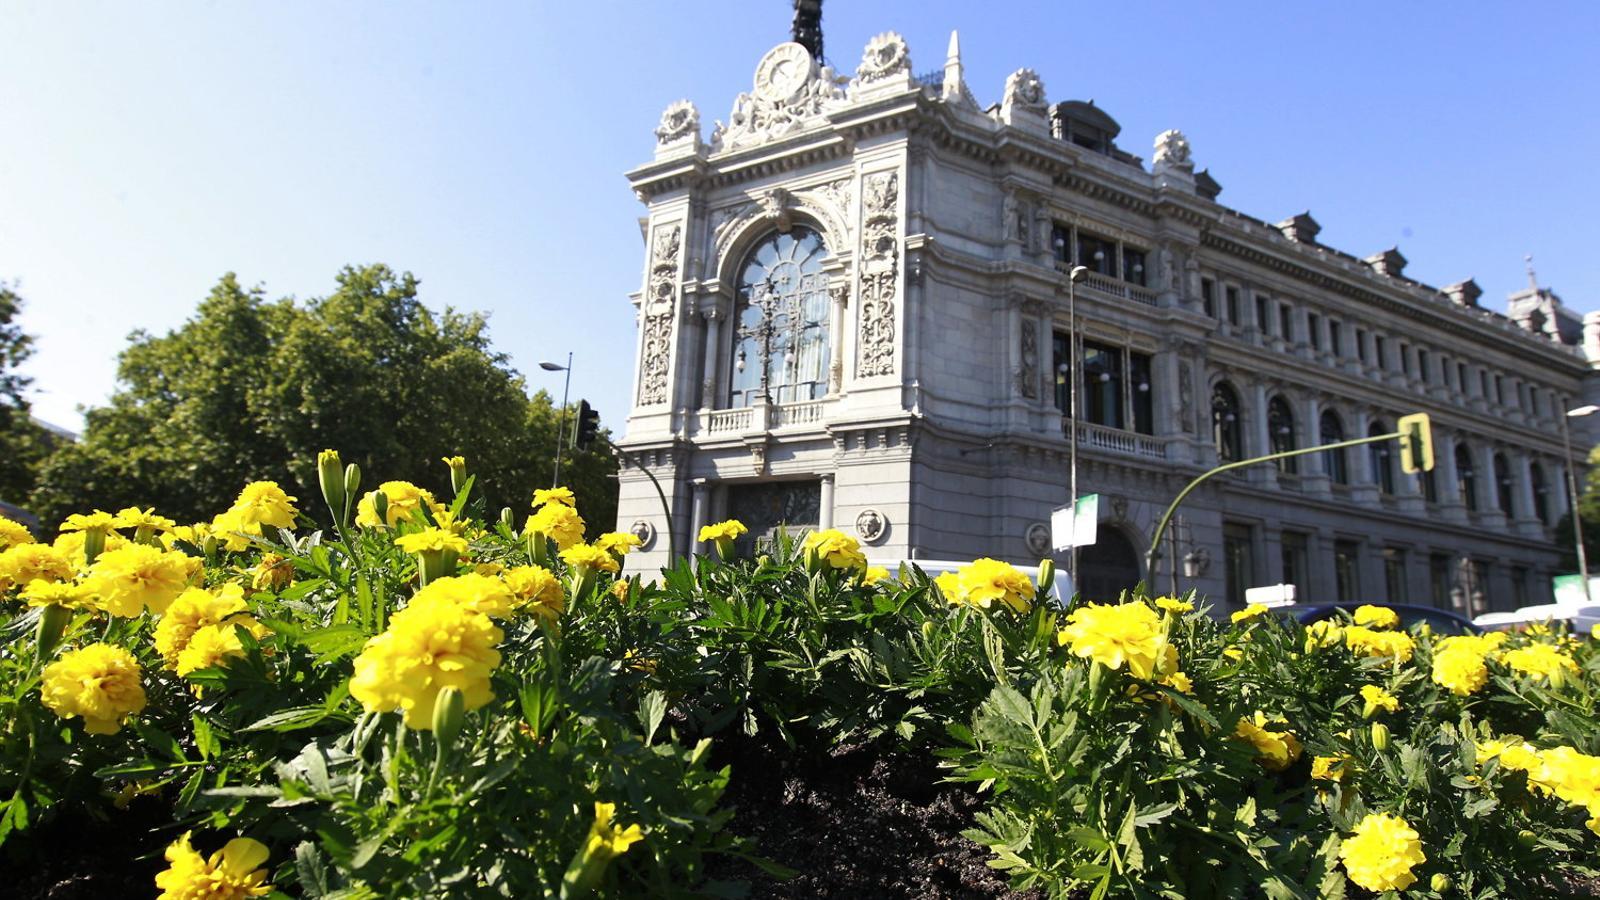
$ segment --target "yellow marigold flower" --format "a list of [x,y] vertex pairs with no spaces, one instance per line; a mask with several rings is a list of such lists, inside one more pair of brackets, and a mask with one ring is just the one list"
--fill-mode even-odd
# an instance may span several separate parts
[[547,503],[539,508],[527,521],[524,532],[542,534],[559,548],[564,549],[583,541],[585,522],[573,507],[557,503]]
[[176,659],[175,671],[180,676],[186,676],[192,672],[209,668],[225,666],[230,659],[243,656],[244,648],[236,630],[242,626],[258,640],[267,636],[268,630],[250,616],[240,616],[219,624],[206,625],[196,630]]
[[623,663],[629,668],[650,675],[654,675],[658,667],[656,660],[639,655],[635,650],[630,649],[624,653]]
[[58,528],[60,532],[96,530],[109,531],[118,527],[117,518],[110,513],[96,509],[93,513],[69,515]]
[[629,596],[630,590],[630,584],[626,579],[615,581],[608,590],[612,597],[620,602],[625,602]]
[[476,612],[498,618],[507,618],[511,613],[517,597],[504,581],[499,578],[471,573],[458,575],[435,578],[419,591],[413,601],[437,598],[451,602]]
[[599,536],[594,543],[599,548],[611,554],[625,556],[633,549],[642,546],[642,540],[636,535],[629,532],[608,532]]
[[0,516],[0,550],[20,544],[31,544],[37,542],[32,533],[23,525],[4,516]]
[[370,640],[355,661],[350,693],[367,711],[381,712],[402,709],[407,727],[431,731],[437,694],[447,686],[461,691],[467,710],[480,708],[492,700],[491,674],[502,658],[495,647],[503,638],[503,632],[486,616],[439,595],[424,598],[419,594],[403,609],[394,614],[386,631]]
[[1370,891],[1404,890],[1417,880],[1411,869],[1426,861],[1418,833],[1403,819],[1384,813],[1370,813],[1358,824],[1352,836],[1346,839],[1340,849],[1340,857],[1352,882]]
[[13,545],[0,553],[0,590],[29,585],[35,580],[52,581],[67,581],[73,578],[75,571],[67,555],[53,546],[35,543]]
[[176,551],[164,551],[157,547],[131,543],[102,553],[91,568],[86,583],[98,598],[99,606],[114,616],[133,617],[142,613],[146,608],[158,614],[166,611],[169,605],[188,585],[201,568],[201,561]]
[[257,481],[246,484],[229,511],[247,524],[279,528],[293,528],[297,512],[293,505],[297,498],[287,495],[275,481]]
[[1538,753],[1539,767],[1529,773],[1530,782],[1547,795],[1553,795],[1567,803],[1588,809],[1600,809],[1600,757],[1584,754],[1569,746],[1560,746]]
[[[1183,671],[1176,671],[1162,679],[1159,683],[1166,685],[1183,694],[1193,694],[1192,680]],[[1176,648],[1169,648],[1171,652],[1176,653]]]
[[1265,614],[1269,611],[1269,607],[1259,604],[1250,604],[1243,609],[1233,613],[1230,618],[1232,623],[1236,624],[1248,621]]
[[532,505],[535,509],[552,504],[575,508],[576,500],[574,492],[566,487],[559,486],[549,489],[535,489]]
[[1416,642],[1405,632],[1374,630],[1365,626],[1353,625],[1342,630],[1346,645],[1355,655],[1395,659],[1402,663],[1407,662],[1412,658]]
[[55,582],[36,579],[21,591],[21,596],[31,607],[59,606],[70,608],[93,608],[93,595],[79,582]]
[[1457,646],[1435,650],[1430,677],[1432,681],[1450,690],[1458,696],[1467,696],[1481,689],[1487,682],[1489,673],[1485,661],[1485,656],[1465,646]]
[[579,569],[611,573],[620,572],[620,566],[610,554],[596,546],[582,543],[577,543],[560,551],[560,557],[568,566]]
[[1352,760],[1349,754],[1341,753],[1332,756],[1320,756],[1312,758],[1311,777],[1316,780],[1343,781],[1350,773],[1350,764]]
[[1392,629],[1397,627],[1400,621],[1397,613],[1389,608],[1369,604],[1358,607],[1354,613],[1353,618],[1354,624],[1377,629]]
[[207,860],[194,850],[190,842],[190,833],[186,833],[164,851],[169,867],[156,875],[155,884],[162,891],[156,900],[240,900],[267,895],[272,891],[264,865],[270,854],[263,844],[248,838],[234,838]]
[[1092,660],[1111,669],[1119,669],[1126,665],[1130,674],[1139,679],[1149,679],[1156,675],[1177,670],[1177,649],[1168,644],[1158,614],[1142,601],[1114,605],[1090,603],[1069,614],[1067,624],[1058,634],[1058,644],[1071,644],[1071,652],[1076,656]]
[[1447,637],[1434,644],[1434,652],[1436,656],[1441,653],[1458,651],[1471,653],[1483,657],[1495,653],[1504,642],[1506,635],[1502,632],[1495,632],[1482,635],[1462,635]]
[[156,514],[154,508],[141,509],[135,506],[122,509],[116,515],[114,519],[114,527],[121,528],[147,529],[151,531],[167,531],[176,526],[176,521]]
[[[84,572],[88,570],[87,555],[85,551],[86,532],[66,532],[59,535],[50,546],[63,555],[75,571]],[[112,531],[105,534],[103,550],[115,549],[131,543],[116,531]]]
[[595,817],[586,842],[585,853],[594,856],[601,856],[608,859],[624,853],[635,843],[643,839],[643,833],[639,825],[635,824],[622,828],[613,823],[615,812],[615,803],[595,802]]
[[531,565],[511,568],[504,573],[503,580],[514,597],[517,608],[532,612],[544,618],[552,620],[558,618],[565,608],[565,598],[564,591],[559,581],[551,571],[541,566]]
[[1530,747],[1519,736],[1511,735],[1480,742],[1475,742],[1475,754],[1477,764],[1481,765],[1492,759],[1499,757],[1507,750],[1514,747]]
[[452,479],[456,478],[458,474],[464,474],[467,466],[465,457],[461,455],[441,457],[441,461],[451,470]]
[[251,545],[250,537],[259,537],[262,533],[262,526],[258,523],[249,522],[242,514],[230,509],[214,517],[209,527],[211,534],[219,540],[225,549],[231,552],[238,552],[248,549]]
[[747,526],[736,520],[726,520],[724,522],[703,526],[698,533],[697,542],[731,541],[748,532]]
[[206,539],[213,536],[210,523],[202,522],[184,526],[176,526],[160,535],[159,539],[164,547],[169,550],[173,549],[175,544],[179,542],[187,543],[198,549],[202,548]]
[[1222,655],[1227,658],[1234,661],[1238,661],[1242,659],[1244,655],[1242,648],[1232,645],[1223,648]]
[[104,643],[95,643],[63,655],[42,671],[41,701],[61,718],[83,717],[87,732],[94,734],[113,734],[120,730],[126,718],[143,710],[147,700],[140,680],[141,669],[133,655],[125,649]]
[[870,586],[875,585],[890,578],[890,574],[887,568],[876,566],[869,566],[865,571],[862,578],[863,585]]
[[[981,558],[956,572],[955,595],[946,592],[947,599],[954,603],[963,603],[988,610],[996,600],[1016,613],[1026,613],[1030,609],[1035,593],[1033,581],[1010,564],[989,558]],[[942,591],[950,582],[941,580],[940,584]]]
[[1380,686],[1366,685],[1359,690],[1364,702],[1364,717],[1370,718],[1380,710],[1392,712],[1399,710],[1399,699]]
[[176,667],[179,655],[197,631],[206,626],[218,624],[246,611],[247,605],[240,585],[228,583],[213,592],[199,587],[190,588],[177,595],[157,624],[154,633],[155,646],[170,669]]
[[490,561],[477,563],[473,566],[473,570],[476,574],[494,577],[501,576],[507,571],[507,567],[502,563]]
[[449,551],[464,555],[468,550],[468,544],[465,539],[454,533],[440,528],[430,527],[421,531],[399,537],[395,541],[396,546],[407,553],[419,553],[431,551]]
[[835,529],[826,529],[808,533],[802,543],[802,553],[809,562],[815,560],[817,565],[826,565],[835,570],[864,570],[867,564],[866,556],[861,552],[858,540]]
[[1242,718],[1238,721],[1233,736],[1251,744],[1257,752],[1257,762],[1271,771],[1281,771],[1297,760],[1302,755],[1302,747],[1294,734],[1287,728],[1286,723],[1269,720],[1264,713],[1258,711],[1253,718]]
[[1547,680],[1558,671],[1575,674],[1580,671],[1575,661],[1566,654],[1549,645],[1536,643],[1524,647],[1508,651],[1501,657],[1507,666],[1522,674],[1542,680]]
[[[416,509],[432,509],[440,507],[431,492],[404,481],[388,481],[380,484],[377,491],[367,492],[358,503],[356,523],[368,527],[392,527],[403,521],[409,521]],[[387,504],[385,521],[380,522],[377,517],[374,496],[380,491],[385,495]]]
[[1155,598],[1154,602],[1158,609],[1176,614],[1185,614],[1193,611],[1195,607],[1192,602],[1170,596]]
[[1343,629],[1335,620],[1320,620],[1307,626],[1306,637],[1304,649],[1306,653],[1310,653],[1319,648],[1338,645],[1343,643]]
[[292,561],[276,553],[265,553],[249,572],[253,589],[259,591],[275,591],[284,589],[293,583],[295,569]]

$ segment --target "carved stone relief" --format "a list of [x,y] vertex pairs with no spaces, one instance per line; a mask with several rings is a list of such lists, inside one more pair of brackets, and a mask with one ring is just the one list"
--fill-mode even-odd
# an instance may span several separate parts
[[668,403],[668,374],[676,306],[678,264],[681,241],[681,226],[677,223],[656,229],[652,245],[649,285],[643,306],[643,339],[638,405],[643,406]]
[[660,122],[655,132],[659,145],[667,145],[692,136],[698,139],[699,133],[699,114],[693,103],[685,99],[677,101],[668,106],[661,116]]
[[1030,316],[1023,319],[1021,326],[1021,333],[1019,386],[1023,397],[1030,399],[1036,399],[1038,395],[1038,331],[1036,321]]
[[1192,172],[1193,166],[1189,141],[1181,131],[1173,129],[1162,132],[1155,139],[1154,146],[1153,167],[1170,167]]
[[798,43],[788,42],[777,46],[762,58],[755,74],[753,92],[738,94],[726,128],[719,121],[711,139],[711,150],[717,152],[757,145],[800,130],[808,121],[820,115],[828,104],[845,99],[842,90],[833,83],[831,70],[819,69],[808,51]]
[[895,347],[896,335],[895,304],[898,282],[899,230],[898,207],[898,173],[891,171],[868,174],[863,180],[864,205],[860,262],[860,331],[858,373],[862,377],[892,374],[895,370]]
[[649,550],[655,537],[655,528],[648,520],[635,520],[630,527],[629,532],[639,538],[641,542],[641,549]]
[[1197,413],[1193,402],[1191,365],[1186,361],[1180,361],[1178,379],[1179,398],[1177,416],[1181,428],[1184,433],[1193,433],[1195,429],[1194,420]]
[[1051,547],[1051,533],[1048,525],[1041,522],[1035,522],[1028,526],[1025,533],[1025,542],[1028,549],[1033,555],[1043,557],[1049,554]]
[[873,37],[866,46],[862,59],[850,86],[855,87],[886,79],[899,74],[910,74],[911,68],[908,45],[899,34],[891,31]]
[[888,522],[880,511],[870,508],[861,512],[856,519],[855,526],[858,535],[863,542],[870,544],[874,544],[881,540],[886,533]]

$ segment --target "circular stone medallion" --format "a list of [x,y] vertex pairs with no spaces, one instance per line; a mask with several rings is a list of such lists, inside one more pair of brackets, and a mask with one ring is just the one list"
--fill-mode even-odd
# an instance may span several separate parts
[[757,96],[770,102],[781,102],[794,96],[810,78],[813,61],[808,51],[799,43],[787,42],[776,46],[762,58],[756,71],[754,89]]

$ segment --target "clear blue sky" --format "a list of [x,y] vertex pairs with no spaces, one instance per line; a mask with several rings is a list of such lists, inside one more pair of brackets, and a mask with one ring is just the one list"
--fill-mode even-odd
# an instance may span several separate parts
[[[649,159],[660,109],[683,96],[699,105],[705,125],[724,118],[762,53],[787,37],[791,5],[783,0],[629,4],[35,2],[0,1],[0,278],[21,283],[25,328],[38,336],[36,413],[77,428],[79,404],[100,404],[113,388],[115,356],[135,327],[160,332],[179,325],[225,271],[276,296],[322,296],[343,264],[381,261],[419,276],[426,303],[491,312],[491,335],[535,387],[561,388],[536,362],[575,352],[574,396],[588,397],[614,426],[626,412],[635,319],[626,295],[641,283],[640,207],[621,173]],[[892,28],[908,39],[916,72],[939,68],[951,28],[960,29],[969,82],[982,103],[997,101],[1007,73],[1024,65],[1040,71],[1051,100],[1092,98],[1121,122],[1123,147],[1148,158],[1153,135],[1175,126],[1190,136],[1196,160],[1224,184],[1223,202],[1271,221],[1311,208],[1329,245],[1363,256],[1397,243],[1411,261],[1408,274],[1438,285],[1475,275],[1494,309],[1525,282],[1523,254],[1533,252],[1540,279],[1581,312],[1600,308],[1596,213],[1600,206],[1600,4],[1583,0],[1541,3],[851,3],[829,0],[823,17],[827,54],[839,69],[852,71],[869,36]]]

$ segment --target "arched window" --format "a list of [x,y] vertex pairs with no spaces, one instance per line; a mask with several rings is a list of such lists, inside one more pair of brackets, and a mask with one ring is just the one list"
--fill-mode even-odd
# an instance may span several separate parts
[[[1348,483],[1348,473],[1344,448],[1325,451],[1323,455],[1325,470],[1333,483],[1343,485]],[[1332,410],[1326,410],[1321,414],[1319,443],[1323,444],[1340,442],[1346,439],[1339,416]]]
[[1478,509],[1477,486],[1472,456],[1465,444],[1457,444],[1455,451],[1455,460],[1457,472],[1458,491],[1463,502],[1468,510],[1474,511]]
[[[1380,441],[1368,444],[1369,460],[1373,481],[1379,488],[1382,494],[1391,495],[1395,493],[1395,479],[1390,441]],[[1375,420],[1369,425],[1368,438],[1390,433],[1388,426],[1381,420]]]
[[1530,475],[1535,515],[1541,523],[1549,524],[1548,487],[1543,468],[1538,462],[1530,464]]
[[1226,381],[1218,381],[1212,392],[1213,433],[1216,448],[1220,462],[1238,461],[1243,458],[1241,437],[1240,406],[1238,395],[1234,388]]
[[1508,516],[1514,515],[1513,498],[1513,482],[1509,464],[1504,454],[1497,453],[1493,459],[1494,474],[1497,492],[1497,500],[1499,509]]
[[822,398],[827,392],[830,355],[829,315],[830,303],[827,280],[821,266],[828,252],[817,232],[798,224],[785,233],[774,234],[752,248],[739,271],[730,393],[730,407],[750,406],[763,395],[774,404]]
[[[1268,404],[1267,419],[1271,452],[1280,453],[1296,449],[1294,416],[1289,404],[1282,396],[1275,396]],[[1276,460],[1279,470],[1286,473],[1297,473],[1296,459],[1292,457]]]

